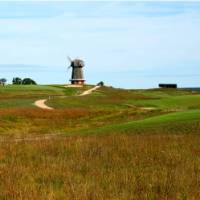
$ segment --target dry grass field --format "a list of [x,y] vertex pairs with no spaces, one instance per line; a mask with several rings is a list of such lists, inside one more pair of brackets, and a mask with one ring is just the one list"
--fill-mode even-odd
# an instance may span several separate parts
[[[86,199],[112,199],[116,200],[139,199],[200,199],[200,107],[200,93],[187,90],[127,90],[104,87],[87,96],[76,96],[92,86],[86,86],[82,88],[67,88],[58,85],[54,86],[8,86],[0,89],[0,200],[22,200],[33,199],[37,200]],[[34,100],[50,98],[46,104],[56,109],[52,110],[42,110],[34,106]]]
[[49,199],[67,199],[71,200],[106,199],[148,199],[200,199],[200,139],[198,135],[163,135],[161,132],[160,135],[145,134],[141,135],[117,135],[95,136],[56,138],[50,140],[46,140],[23,142],[9,142],[1,144],[0,153],[0,199],[33,199],[38,200]]

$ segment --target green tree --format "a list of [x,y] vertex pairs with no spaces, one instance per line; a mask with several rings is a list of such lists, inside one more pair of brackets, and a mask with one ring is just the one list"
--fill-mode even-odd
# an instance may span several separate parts
[[22,79],[18,77],[16,77],[12,79],[14,80],[11,82],[15,85],[21,85],[22,83]]
[[104,86],[104,82],[102,81],[101,81],[96,85],[100,86]]
[[0,80],[0,84],[4,86],[5,86],[5,85],[7,81],[5,78],[1,78]]
[[33,80],[30,78],[24,78],[22,82],[23,85],[36,85],[37,83]]

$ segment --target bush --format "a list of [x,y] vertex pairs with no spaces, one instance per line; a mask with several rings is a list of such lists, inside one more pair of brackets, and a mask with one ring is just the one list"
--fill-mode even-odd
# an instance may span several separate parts
[[101,81],[96,85],[100,86],[104,86],[104,82],[102,81]]
[[24,80],[23,78],[22,84],[25,85],[36,85],[37,83],[33,80],[29,78],[25,78]]

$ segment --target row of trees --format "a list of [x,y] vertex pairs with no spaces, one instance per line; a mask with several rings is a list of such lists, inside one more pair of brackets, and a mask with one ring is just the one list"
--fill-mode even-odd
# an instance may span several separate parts
[[18,77],[13,78],[13,82],[12,80],[13,85],[36,85],[37,83],[33,80],[30,78],[26,78],[22,79]]
[[[13,78],[12,83],[14,85],[36,85],[37,83],[33,80],[30,78],[26,78],[22,79],[18,77],[14,77],[16,78]],[[0,85],[6,86],[5,85],[7,81],[5,78],[1,78],[0,81]]]

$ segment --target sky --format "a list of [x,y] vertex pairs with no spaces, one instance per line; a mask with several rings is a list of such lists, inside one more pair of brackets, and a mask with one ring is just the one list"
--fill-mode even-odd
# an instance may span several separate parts
[[103,80],[106,85],[123,88],[153,88],[157,87],[159,83],[176,83],[181,87],[200,87],[200,2],[144,2],[122,1],[100,1],[96,2],[88,1],[49,1],[0,1],[0,78],[5,77],[10,83],[13,77],[31,77],[40,84],[61,84],[68,83],[72,72],[66,68],[70,65],[66,57],[77,58],[82,58],[85,62],[84,73],[87,84],[95,84]]

